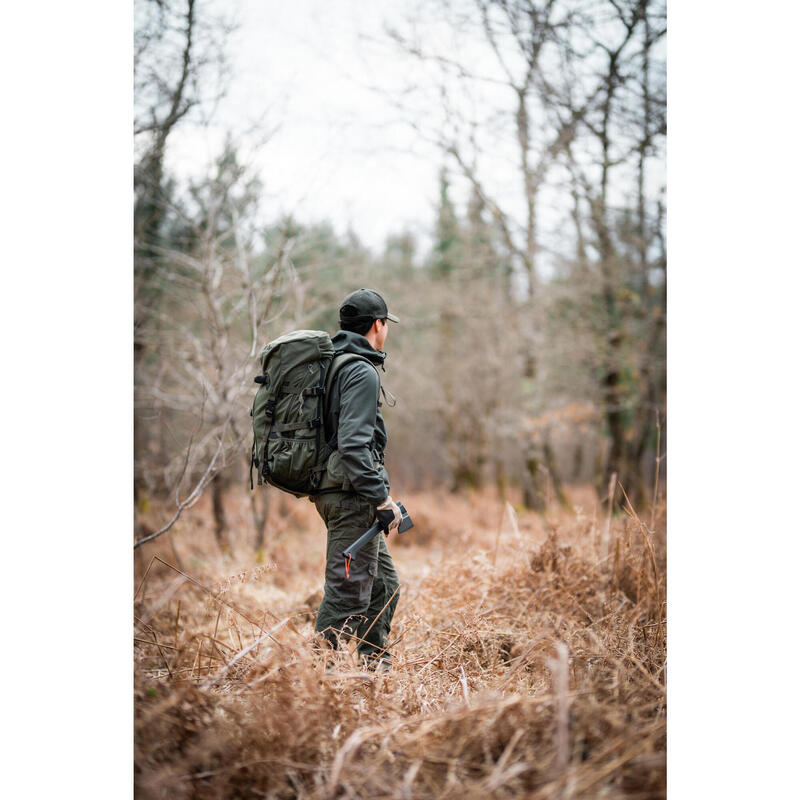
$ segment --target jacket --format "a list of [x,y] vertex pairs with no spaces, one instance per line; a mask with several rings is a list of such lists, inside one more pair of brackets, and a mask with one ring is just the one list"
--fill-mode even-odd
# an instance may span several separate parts
[[[322,484],[323,488],[341,485],[344,491],[353,491],[376,507],[389,496],[389,480],[383,461],[387,438],[386,428],[379,407],[380,380],[375,368],[360,359],[344,365],[336,375],[327,397],[324,419],[325,438],[334,451],[328,459],[328,469]],[[340,329],[332,339],[335,351],[362,355],[382,371],[386,353],[373,349],[365,336]]]

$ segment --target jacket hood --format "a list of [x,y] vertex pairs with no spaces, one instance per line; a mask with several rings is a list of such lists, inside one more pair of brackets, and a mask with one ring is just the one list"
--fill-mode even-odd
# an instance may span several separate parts
[[379,351],[375,350],[364,336],[350,331],[340,330],[332,337],[332,343],[336,352],[345,352],[357,354],[365,357],[377,366],[383,366],[387,354],[383,351]]

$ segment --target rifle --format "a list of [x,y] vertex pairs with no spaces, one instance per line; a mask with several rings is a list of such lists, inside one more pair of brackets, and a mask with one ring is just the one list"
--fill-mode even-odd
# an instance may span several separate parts
[[[346,575],[349,580],[349,567],[352,560],[359,550],[378,534],[382,529],[380,523],[376,521],[367,531],[345,550],[343,555],[345,559]],[[400,523],[397,532],[402,533],[412,528],[414,525],[403,504],[398,502],[397,504],[401,511],[402,515]]]

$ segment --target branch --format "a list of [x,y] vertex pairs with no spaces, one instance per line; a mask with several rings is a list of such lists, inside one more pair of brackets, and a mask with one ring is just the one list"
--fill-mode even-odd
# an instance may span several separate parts
[[186,18],[186,41],[182,58],[182,69],[180,79],[173,96],[173,102],[169,113],[162,126],[162,139],[164,139],[176,122],[189,111],[196,101],[185,102],[182,110],[180,107],[183,100],[183,95],[190,70],[192,41],[194,22],[194,6],[195,0],[188,0]]
[[198,424],[191,434],[189,442],[186,449],[185,457],[181,471],[176,481],[175,490],[175,495],[176,505],[180,507],[179,491],[189,463],[195,436],[201,431],[204,418],[205,407],[208,396],[204,386],[202,406],[201,406]]
[[455,158],[465,176],[470,182],[500,227],[506,245],[512,253],[524,259],[524,253],[513,241],[508,225],[507,217],[497,204],[486,193],[483,186],[478,179],[473,168],[466,164],[456,146],[452,144],[445,149]]
[[475,0],[480,11],[485,34],[500,65],[508,80],[509,85],[516,89],[517,87],[512,74],[502,56],[498,45],[489,19],[488,10],[488,4],[482,0]]
[[[171,529],[180,517],[184,510],[193,506],[201,496],[204,489],[216,475],[219,470],[215,468],[218,459],[224,448],[224,436],[228,426],[231,422],[234,411],[233,406],[223,426],[217,449],[205,472],[188,496],[180,503],[174,516],[164,527],[152,534],[135,541],[134,549],[155,539]],[[241,442],[237,441],[234,446],[238,446]]]

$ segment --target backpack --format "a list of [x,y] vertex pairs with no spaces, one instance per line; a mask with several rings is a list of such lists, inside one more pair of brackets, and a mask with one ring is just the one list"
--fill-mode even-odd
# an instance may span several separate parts
[[268,343],[259,355],[262,371],[254,380],[259,384],[251,409],[254,437],[251,451],[250,482],[253,489],[252,467],[258,468],[258,486],[265,481],[277,488],[301,497],[317,493],[332,449],[328,444],[324,432],[325,400],[336,374],[347,363],[360,359],[374,367],[366,357],[351,353],[335,353],[330,337],[325,331],[299,330],[284,335]]

